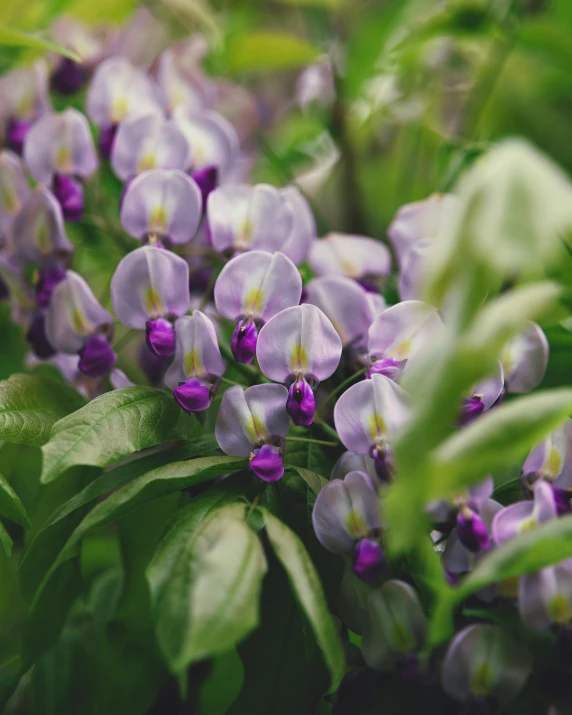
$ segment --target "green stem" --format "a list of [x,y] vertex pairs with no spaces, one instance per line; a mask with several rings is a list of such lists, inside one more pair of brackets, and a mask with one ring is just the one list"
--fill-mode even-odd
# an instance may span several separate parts
[[314,418],[314,423],[318,425],[326,434],[336,440],[336,445],[342,442],[337,432],[319,417],[316,414]]
[[288,442],[299,442],[319,445],[323,446],[336,447],[338,446],[338,442],[334,442],[314,439],[313,438],[293,437],[287,437],[286,440]]
[[236,361],[229,346],[221,342],[219,346],[222,355],[239,371],[248,378],[250,382],[257,381],[259,376],[255,369],[248,365]]
[[320,406],[317,413],[323,412],[322,411],[336,395],[345,390],[348,385],[349,385],[358,378],[365,374],[368,368],[364,368],[362,369],[345,380],[334,389]]
[[224,377],[221,377],[221,382],[232,386],[237,386],[244,387],[244,386],[237,382],[236,382]]

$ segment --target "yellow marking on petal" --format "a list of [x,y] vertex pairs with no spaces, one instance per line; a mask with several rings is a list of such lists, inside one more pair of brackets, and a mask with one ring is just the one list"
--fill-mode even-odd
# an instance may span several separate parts
[[22,95],[17,101],[15,115],[22,118],[29,118],[34,112],[34,107],[35,103],[34,98],[34,92],[29,92]]
[[157,158],[155,154],[148,152],[141,157],[137,165],[136,169],[137,173],[141,173],[144,171],[153,169],[157,167]]
[[368,532],[368,528],[361,516],[361,514],[355,509],[348,513],[346,520],[346,525],[348,532],[355,540],[366,536]]
[[359,277],[359,271],[355,263],[347,259],[343,259],[341,263],[342,269],[346,275],[350,277],[355,278]]
[[269,436],[266,428],[262,421],[256,415],[251,415],[246,425],[247,435],[252,443],[256,443],[263,441]]
[[165,314],[166,310],[158,293],[153,287],[149,287],[146,291],[145,296],[145,307],[150,316],[157,317]]
[[415,643],[411,633],[406,628],[403,623],[399,621],[395,621],[392,628],[391,635],[392,640],[397,650],[401,653],[407,653],[414,649]]
[[553,623],[562,624],[568,623],[572,617],[569,606],[568,601],[564,595],[558,592],[550,601],[548,608],[548,613],[550,618]]
[[90,334],[94,329],[94,327],[85,314],[84,314],[78,309],[74,309],[71,314],[71,320],[74,331],[79,334],[85,336]]
[[155,232],[160,233],[164,233],[167,229],[167,220],[168,222],[167,213],[165,207],[161,205],[157,205],[153,210],[150,217],[150,229]]
[[0,186],[0,193],[1,203],[3,207],[6,212],[12,215],[16,213],[20,207],[20,203],[16,192],[5,186]]
[[486,662],[482,662],[475,670],[472,676],[470,688],[472,694],[478,697],[483,697],[489,694],[493,683],[493,673],[490,665]]
[[411,340],[404,340],[396,346],[387,351],[387,355],[393,359],[398,360],[402,360],[407,358],[411,350]]
[[72,163],[70,147],[63,145],[58,148],[55,157],[54,164],[57,171],[61,173],[71,173]]
[[206,164],[207,156],[205,149],[200,144],[194,143],[192,146],[192,158],[193,168],[198,169],[204,168]]
[[554,478],[558,476],[562,469],[562,461],[560,452],[556,449],[553,446],[550,450],[548,457],[542,470],[543,476],[550,478]]
[[197,351],[196,350],[192,350],[185,355],[184,363],[185,371],[187,375],[199,375],[204,373],[204,369]]
[[40,252],[44,255],[49,254],[51,250],[51,245],[48,227],[45,221],[41,220],[36,226],[36,244]]
[[239,228],[237,232],[236,245],[245,247],[249,245],[252,241],[253,237],[254,227],[251,221],[247,219],[242,224]]
[[373,441],[379,436],[386,434],[386,426],[384,421],[382,417],[377,413],[375,413],[369,417],[369,433]]
[[513,372],[514,366],[514,357],[510,351],[506,347],[502,352],[500,358],[504,371],[505,375],[509,375]]
[[129,105],[128,101],[126,97],[118,97],[113,101],[110,112],[110,118],[113,123],[118,123],[122,121],[128,113],[129,109]]
[[519,526],[519,533],[523,533],[532,530],[537,526],[536,517],[532,516],[528,519],[523,521]]
[[262,303],[264,295],[262,289],[255,288],[257,289],[253,289],[249,292],[245,302],[245,310],[246,314],[251,313],[255,315],[260,315],[262,308]]
[[293,348],[291,356],[291,364],[294,372],[295,371],[299,370],[305,373],[309,368],[309,362],[307,354],[305,350],[302,345],[298,342]]

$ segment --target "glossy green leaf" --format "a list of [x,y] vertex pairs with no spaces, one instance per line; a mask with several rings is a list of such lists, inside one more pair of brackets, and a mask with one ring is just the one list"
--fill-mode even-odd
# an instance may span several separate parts
[[53,52],[71,59],[75,61],[81,61],[81,58],[73,51],[55,42],[36,33],[26,32],[16,28],[0,26],[0,45],[15,47],[23,47],[46,52]]
[[57,478],[63,471],[76,464],[105,466],[135,452],[164,442],[173,437],[180,415],[180,408],[170,393],[149,387],[128,387],[103,394],[73,414],[54,424],[49,442],[43,446],[43,468],[41,480],[45,483]]
[[321,54],[321,50],[306,40],[286,32],[257,30],[239,34],[230,41],[227,50],[227,63],[229,71],[233,73],[249,72],[256,73],[263,73],[278,70],[294,69],[302,67],[313,61]]
[[259,602],[262,580],[267,568],[263,549],[257,535],[250,529],[245,520],[245,503],[220,508],[196,529],[178,555],[161,592],[157,606],[156,628],[158,641],[171,670],[181,674],[189,664],[230,650],[253,630],[259,623]]
[[5,517],[25,527],[30,528],[30,522],[26,511],[20,499],[11,486],[0,473],[0,515]]
[[472,485],[491,472],[515,463],[524,458],[529,450],[572,414],[572,389],[560,389],[541,392],[518,398],[489,412],[462,430],[458,431],[444,442],[434,453],[434,465],[430,483],[429,498],[433,499],[449,495],[454,491]]
[[264,518],[267,534],[277,557],[288,574],[291,586],[301,607],[308,618],[319,646],[322,651],[331,676],[331,691],[337,689],[345,673],[345,660],[341,642],[332,618],[328,610],[323,588],[313,564],[302,542],[295,533],[267,510],[263,509]]
[[0,383],[0,439],[10,442],[21,443],[34,446],[42,446],[48,439],[53,425],[71,412],[85,405],[85,400],[77,391],[61,382],[49,378],[32,375],[17,374]]

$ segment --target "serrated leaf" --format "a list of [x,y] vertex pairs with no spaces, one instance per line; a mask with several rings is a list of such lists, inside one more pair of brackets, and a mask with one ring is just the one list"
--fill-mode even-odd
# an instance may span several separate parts
[[328,609],[323,589],[315,568],[302,542],[295,533],[267,510],[262,509],[268,536],[274,552],[288,574],[290,583],[298,601],[309,621],[317,641],[322,651],[331,676],[331,691],[337,689],[345,673],[345,660],[340,638]]
[[259,624],[259,602],[262,580],[267,568],[263,548],[257,536],[248,526],[245,520],[246,505],[239,504],[220,508],[196,529],[176,559],[159,597],[156,621],[157,639],[171,670],[175,673],[182,673],[189,664],[228,651],[247,636]]
[[5,517],[27,528],[31,526],[27,513],[20,499],[11,486],[0,473],[0,515]]
[[41,479],[43,483],[50,482],[71,466],[79,464],[103,467],[137,451],[162,443],[170,439],[175,431],[181,410],[170,393],[150,387],[129,387],[103,394],[73,414],[57,422],[53,427],[49,442],[43,446],[43,469]]
[[475,483],[491,472],[518,462],[541,440],[572,414],[572,390],[567,389],[540,392],[516,399],[489,412],[447,439],[434,453],[434,468],[430,482],[429,498],[434,499],[447,496],[453,492]]
[[256,30],[239,34],[229,42],[227,50],[227,62],[228,70],[232,73],[249,72],[260,73],[278,70],[293,69],[305,66],[314,60],[321,54],[321,50],[306,40],[295,35],[279,31],[260,31]]
[[53,52],[73,60],[77,62],[81,61],[80,55],[52,40],[45,38],[38,34],[26,32],[15,28],[0,26],[0,46],[25,47],[44,52]]
[[85,405],[85,400],[77,391],[61,382],[49,378],[32,375],[17,374],[0,383],[0,439],[10,442],[38,446],[43,445],[48,439],[53,425],[71,412]]

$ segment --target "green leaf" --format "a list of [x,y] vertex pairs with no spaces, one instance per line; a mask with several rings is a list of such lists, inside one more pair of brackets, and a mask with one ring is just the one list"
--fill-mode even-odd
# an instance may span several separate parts
[[431,477],[428,481],[430,485],[429,498],[434,499],[448,496],[454,491],[472,485],[491,472],[515,463],[524,458],[529,450],[572,414],[572,390],[567,389],[540,392],[516,399],[489,412],[462,430],[449,437],[434,453],[434,466]]
[[16,374],[6,381],[0,382],[0,438],[8,442],[21,443],[34,446],[41,446],[48,440],[52,426],[59,420],[85,404],[84,398],[75,390],[58,381],[43,377],[21,374]]
[[301,477],[308,487],[315,500],[321,490],[329,481],[324,477],[311,470],[292,465],[288,465],[288,470],[296,472]]
[[321,54],[321,50],[306,40],[286,32],[276,31],[261,31],[256,30],[239,34],[229,41],[227,49],[227,69],[232,73],[250,72],[261,73],[277,70],[293,69],[302,67],[313,61]]
[[20,499],[9,484],[0,473],[0,515],[5,517],[27,528],[31,526],[27,513]]
[[0,521],[0,543],[4,549],[7,556],[10,557],[12,553],[13,545],[13,541],[12,539]]
[[46,52],[53,52],[71,59],[77,62],[81,62],[81,57],[76,53],[53,41],[45,38],[38,34],[26,32],[15,28],[5,27],[0,27],[0,46],[25,47]]
[[296,534],[266,509],[262,509],[268,536],[277,557],[288,574],[291,586],[301,607],[309,620],[317,641],[322,651],[331,676],[331,691],[337,689],[345,673],[345,661],[342,645],[331,616],[328,610],[323,589],[315,568],[303,544]]
[[259,600],[262,580],[267,568],[263,548],[257,536],[246,524],[244,503],[220,508],[192,534],[176,559],[159,597],[156,622],[157,638],[171,670],[175,673],[182,673],[189,664],[228,651],[247,636],[259,624]]
[[45,484],[57,478],[64,471],[75,464],[105,466],[135,452],[164,442],[173,436],[180,414],[180,408],[170,393],[149,387],[129,387],[103,394],[81,409],[56,423],[52,429],[50,440],[43,448],[43,468],[41,480]]

